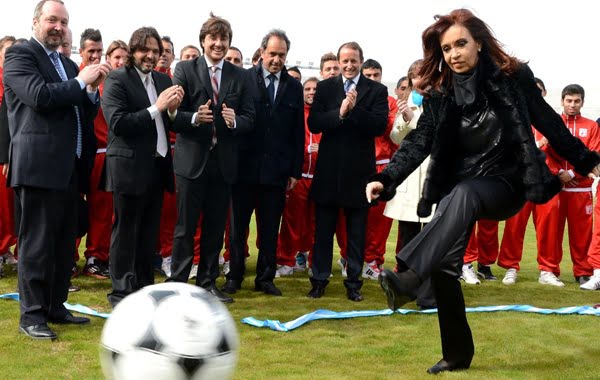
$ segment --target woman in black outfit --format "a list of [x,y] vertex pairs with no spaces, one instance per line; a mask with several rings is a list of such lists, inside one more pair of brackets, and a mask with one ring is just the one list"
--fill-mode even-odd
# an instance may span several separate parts
[[420,87],[429,91],[416,129],[407,136],[384,171],[372,178],[366,189],[367,199],[389,200],[400,183],[431,153],[431,159],[417,213],[421,217],[429,216],[433,203],[438,205],[432,220],[412,241],[397,254],[399,273],[384,269],[379,279],[387,297],[389,307],[394,310],[415,299],[417,290],[422,281],[431,277],[437,301],[443,358],[427,371],[434,373],[469,368],[474,352],[472,336],[466,317],[463,294],[458,280],[464,253],[473,224],[479,219],[505,220],[520,210],[526,200],[542,204],[561,190],[561,182],[547,170],[543,155],[536,147],[531,128],[531,124],[545,136],[556,151],[574,165],[580,174],[600,175],[598,154],[589,150],[567,130],[561,119],[543,99],[529,67],[504,51],[486,24],[466,9],[458,9],[445,16],[436,16],[436,21],[424,31],[422,37],[424,53]]

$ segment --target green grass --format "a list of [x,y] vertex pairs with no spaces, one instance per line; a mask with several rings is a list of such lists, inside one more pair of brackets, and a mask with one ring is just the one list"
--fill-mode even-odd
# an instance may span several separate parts
[[[384,309],[387,303],[376,281],[366,281],[363,288],[364,302],[356,303],[347,300],[337,265],[334,262],[334,275],[323,299],[313,300],[305,297],[310,287],[305,272],[275,280],[284,297],[271,297],[250,290],[253,281],[252,273],[246,280],[229,309],[237,322],[241,345],[236,379],[411,379],[429,378],[424,370],[441,358],[441,353],[436,315],[400,315],[342,320],[315,321],[289,333],[282,333],[242,325],[239,321],[244,317],[253,316],[259,319],[276,319],[284,322],[320,308],[338,311]],[[440,378],[463,379],[599,379],[600,347],[598,343],[600,318],[592,316],[548,316],[510,312],[472,314],[468,316],[475,340],[476,352],[470,371],[444,374]],[[18,304],[13,301],[0,301],[0,379],[102,379],[98,355],[98,344],[104,320],[95,317],[89,326],[52,326],[60,336],[57,342],[35,342],[18,333]],[[600,303],[600,292],[586,292],[579,290],[573,279],[570,261],[567,254],[562,270],[566,287],[561,289],[538,284],[533,228],[529,228],[522,267],[517,284],[511,287],[503,286],[500,281],[486,282],[480,286],[463,286],[467,305],[529,304],[540,307],[553,308]],[[81,303],[101,311],[111,311],[105,296],[110,287],[109,283],[81,276],[73,280],[83,291],[69,295],[69,303]],[[16,288],[16,272],[8,270],[7,277],[0,280],[0,293],[14,292]],[[387,261],[392,264],[396,237],[396,226],[388,240]],[[249,261],[250,273],[254,270],[256,252],[253,248]],[[494,273],[501,277],[505,271],[493,266]],[[157,276],[157,283],[164,279]]]

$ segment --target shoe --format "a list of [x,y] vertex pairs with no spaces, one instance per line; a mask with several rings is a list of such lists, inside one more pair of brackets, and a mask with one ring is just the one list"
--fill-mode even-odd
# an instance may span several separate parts
[[541,284],[550,285],[560,287],[564,287],[565,285],[564,284],[554,273],[546,271],[541,271],[540,274],[538,282]]
[[385,293],[387,298],[388,307],[392,310],[396,310],[405,304],[416,299],[417,295],[417,292],[421,282],[415,272],[409,269],[399,273],[395,273],[389,269],[384,269],[379,276],[379,282]]
[[276,271],[276,277],[284,276],[288,276],[293,274],[294,272],[294,267],[286,265],[280,265]]
[[341,269],[341,273],[343,278],[347,278],[347,260],[343,258],[340,258],[337,262]]
[[236,281],[231,279],[227,279],[224,285],[220,290],[228,294],[234,294],[239,290],[241,289],[241,284]]
[[77,277],[78,276],[80,272],[79,271],[76,263],[74,263],[71,272],[71,278]]
[[468,364],[464,363],[458,364],[451,364],[446,361],[447,360],[442,359],[437,363],[433,366],[427,370],[427,373],[432,374],[438,374],[442,372],[447,371],[465,370],[469,368],[470,366],[470,361]]
[[49,322],[55,324],[86,324],[90,322],[90,319],[86,317],[77,317],[73,315],[70,313],[66,314],[66,315],[56,319],[51,318],[47,318]]
[[8,265],[15,266],[18,264],[18,261],[10,250],[3,255],[4,261],[4,263]]
[[325,291],[325,285],[321,285],[315,284],[308,293],[307,296],[314,299],[320,298],[324,295]]
[[352,301],[357,302],[359,302],[363,300],[363,296],[361,294],[359,289],[347,289],[347,298]]
[[509,268],[506,272],[502,282],[505,285],[514,285],[516,282],[518,275],[516,268]]
[[225,294],[220,290],[213,284],[210,285],[204,288],[206,291],[210,293],[223,303],[233,303],[234,299]]
[[489,281],[493,281],[497,280],[497,277],[493,275],[492,271],[490,266],[484,265],[478,263],[477,270],[477,275],[483,279]]
[[474,269],[472,264],[464,264],[462,268],[462,274],[460,278],[462,280],[467,284],[472,285],[479,285],[480,281],[477,276]]
[[264,282],[256,282],[255,285],[255,290],[257,291],[261,291],[268,295],[278,296],[282,296],[282,292],[275,286],[273,282],[266,281]]
[[85,265],[83,270],[83,274],[94,277],[100,279],[108,279],[110,276],[108,266],[104,263],[100,261],[93,257],[90,257],[87,261],[86,265]]
[[50,329],[46,323],[41,323],[43,324],[39,324],[25,327],[21,326],[19,328],[20,332],[35,340],[56,340],[57,336],[55,332]]
[[373,261],[365,264],[363,268],[362,277],[365,278],[372,280],[378,280],[378,278],[381,272],[381,268],[379,266],[376,262],[377,261]]
[[190,273],[188,277],[189,280],[193,279],[197,277],[198,267],[199,267],[198,264],[193,264],[191,268]]
[[585,290],[600,290],[600,275],[598,275],[594,274],[587,282],[581,285],[580,284],[580,289]]
[[230,271],[230,262],[228,261],[224,261],[223,267],[222,270],[223,275],[226,276]]
[[580,285],[582,285],[589,281],[591,277],[589,276],[584,275],[582,276],[575,276],[575,281]]
[[219,256],[218,261],[219,266],[223,266],[225,262],[225,260],[223,256]]
[[73,285],[71,282],[69,283],[68,292],[72,293],[73,292],[77,292],[81,290],[79,286]]
[[160,268],[164,275],[169,278],[171,277],[171,269],[172,257],[170,256],[166,257],[163,257],[162,260]]
[[292,270],[296,271],[301,272],[305,271],[308,267],[308,252],[298,252],[296,255],[296,263]]

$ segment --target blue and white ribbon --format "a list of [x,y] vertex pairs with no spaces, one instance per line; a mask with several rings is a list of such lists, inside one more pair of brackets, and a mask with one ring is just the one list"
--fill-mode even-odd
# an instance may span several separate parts
[[[331,319],[341,319],[376,316],[386,316],[394,313],[391,309],[368,311],[360,311],[338,312],[320,309],[314,312],[307,314],[288,322],[282,322],[275,320],[259,320],[253,317],[249,317],[242,319],[242,323],[261,328],[268,328],[275,331],[282,332],[288,332],[314,320]],[[513,311],[549,315],[553,314],[560,315],[589,315],[600,316],[600,308],[596,308],[589,306],[584,306],[568,307],[556,309],[543,309],[528,305],[503,305],[499,306],[486,306],[466,308],[467,313],[497,312],[500,311]],[[396,313],[403,314],[430,314],[437,313],[437,309],[420,310],[398,309]]]
[[[78,304],[73,305],[66,302],[64,304],[67,310],[79,313],[106,319],[110,316],[110,313],[103,313],[95,311],[95,310],[84,305]],[[9,293],[7,294],[0,295],[0,299],[9,299],[19,301],[19,293]]]

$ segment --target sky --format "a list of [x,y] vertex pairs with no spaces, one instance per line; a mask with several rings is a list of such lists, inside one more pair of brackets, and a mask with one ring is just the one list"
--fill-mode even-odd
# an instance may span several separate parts
[[[421,56],[421,33],[433,21],[433,15],[446,13],[456,8],[468,8],[489,25],[508,52],[529,63],[536,76],[543,79],[550,91],[546,101],[555,107],[560,106],[560,90],[569,83],[580,83],[587,91],[583,114],[595,119],[600,116],[600,76],[598,72],[598,13],[595,1],[586,2],[515,0],[494,1],[486,0],[365,1],[347,0],[343,2],[322,0],[286,1],[271,4],[267,2],[221,0],[216,2],[187,0],[65,0],[76,46],[81,32],[88,27],[100,29],[106,47],[113,39],[122,39],[127,43],[132,32],[140,26],[154,26],[160,34],[170,36],[174,42],[177,57],[182,46],[190,44],[199,45],[198,36],[201,25],[209,16],[210,11],[230,21],[233,29],[233,45],[241,49],[245,57],[250,57],[266,33],[273,28],[284,29],[291,41],[287,65],[318,63],[322,54],[331,51],[335,53],[341,44],[348,41],[357,41],[364,50],[365,59],[374,58],[383,65],[383,81],[394,83],[405,74],[410,63]],[[1,0],[3,17],[0,26],[0,36],[8,34],[30,38],[33,12],[38,0]]]

